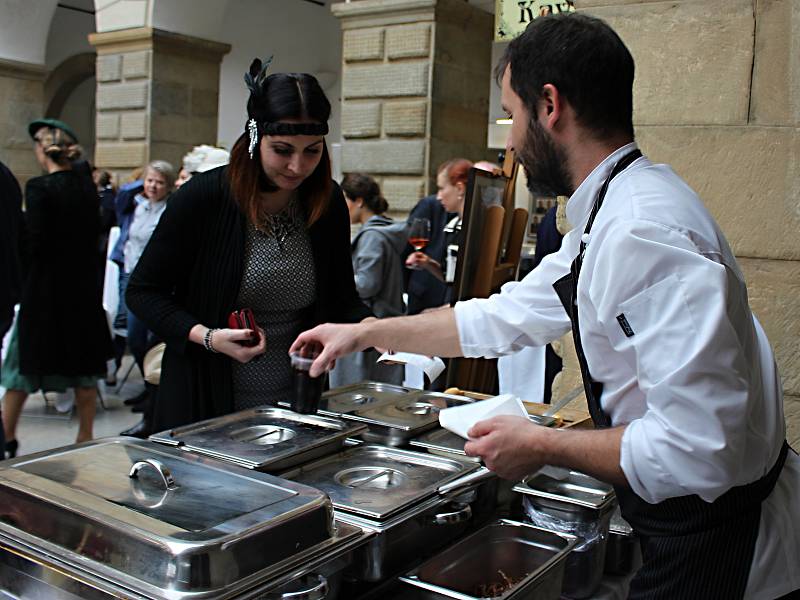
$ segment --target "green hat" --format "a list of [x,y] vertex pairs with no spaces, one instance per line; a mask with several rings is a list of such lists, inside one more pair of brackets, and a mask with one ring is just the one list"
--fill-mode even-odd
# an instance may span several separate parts
[[30,135],[32,139],[40,128],[45,127],[60,129],[66,133],[75,140],[76,144],[78,142],[78,138],[72,129],[67,124],[60,120],[51,118],[43,118],[32,121],[28,126],[29,135]]

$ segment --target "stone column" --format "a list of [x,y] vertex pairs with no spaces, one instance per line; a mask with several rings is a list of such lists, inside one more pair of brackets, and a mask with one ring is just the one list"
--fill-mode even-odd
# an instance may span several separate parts
[[357,0],[330,6],[333,14],[341,20],[343,30],[342,101],[342,172],[364,172],[377,178],[395,216],[404,218],[419,198],[435,189],[435,170],[442,161],[457,156],[478,160],[490,154],[486,147],[493,17],[461,0]]
[[47,72],[44,66],[4,59],[0,59],[0,106],[6,114],[0,119],[0,159],[13,171],[24,190],[24,182],[31,177],[40,174],[41,170],[35,158],[32,143],[27,130],[28,123],[43,116],[44,108],[44,80]]
[[91,34],[90,41],[97,51],[97,111],[95,161],[98,166],[111,171],[122,177],[151,160],[160,159],[170,161],[178,170],[183,155],[195,145],[217,143],[219,76],[221,59],[230,49],[229,45],[146,27]]

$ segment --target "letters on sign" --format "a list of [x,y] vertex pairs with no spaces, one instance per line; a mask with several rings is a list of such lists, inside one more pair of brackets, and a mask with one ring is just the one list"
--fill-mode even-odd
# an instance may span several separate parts
[[495,41],[509,41],[521,33],[531,21],[541,16],[575,11],[573,0],[496,0],[495,15]]

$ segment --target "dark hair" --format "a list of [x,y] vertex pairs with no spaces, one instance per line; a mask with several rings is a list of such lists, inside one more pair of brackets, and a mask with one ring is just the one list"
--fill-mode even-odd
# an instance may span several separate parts
[[382,197],[380,188],[376,181],[371,177],[365,174],[357,173],[350,173],[345,176],[341,184],[341,188],[349,199],[353,201],[359,198],[362,198],[368,209],[378,215],[385,213],[388,209],[389,205],[385,198]]
[[97,184],[104,187],[110,186],[112,182],[112,177],[110,173],[106,170],[101,170],[95,167],[94,170],[97,174]]
[[437,170],[437,176],[444,171],[448,180],[452,185],[456,185],[458,183],[462,183],[466,186],[468,180],[469,170],[473,167],[473,163],[469,160],[464,158],[453,158],[441,164]]
[[72,161],[78,160],[82,154],[82,149],[71,135],[59,128],[44,126],[35,133],[34,138],[38,143],[42,145],[44,154],[54,162],[60,165],[64,165]]
[[[257,98],[251,94],[248,103],[248,114],[261,122],[277,122],[289,119],[299,119],[323,123],[329,120],[331,109],[330,104],[316,78],[309,74],[301,73],[275,73],[267,77],[263,84],[263,93]],[[263,191],[273,191],[278,188],[265,176],[260,159],[260,149],[256,148],[254,158],[250,158],[248,148],[250,138],[244,132],[233,145],[228,170],[228,178],[234,200],[252,223],[259,223],[259,194]],[[307,224],[311,225],[326,211],[332,187],[330,160],[326,144],[323,142],[322,156],[318,166],[299,188],[301,195],[309,200],[306,208]]]
[[531,22],[522,34],[510,42],[495,71],[495,78],[500,82],[507,66],[510,66],[512,88],[532,113],[535,109],[545,84],[552,84],[573,108],[580,123],[600,137],[622,132],[633,137],[632,112],[633,108],[632,91],[634,76],[634,62],[630,53],[618,35],[602,20],[578,13],[563,13],[538,18]]

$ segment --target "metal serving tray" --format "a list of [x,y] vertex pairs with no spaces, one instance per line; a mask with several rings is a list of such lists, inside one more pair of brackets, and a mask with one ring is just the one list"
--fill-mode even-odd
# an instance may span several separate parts
[[465,454],[464,449],[466,441],[460,436],[448,430],[442,428],[438,428],[428,432],[416,438],[410,440],[409,445],[425,449],[429,452],[436,455],[448,457],[457,456],[463,459],[475,462],[481,462],[480,457],[470,457]]
[[413,388],[378,382],[365,381],[363,382],[329,390],[322,395],[317,413],[334,416],[341,416],[355,412],[362,409],[376,406],[393,401],[419,391]]
[[300,414],[286,409],[271,407],[259,407],[150,435],[150,441],[179,446],[186,450],[219,459],[251,469],[276,472],[336,451],[343,446],[347,437],[357,435],[366,430],[365,425],[317,415]]
[[599,513],[603,513],[612,509],[615,501],[614,487],[580,472],[548,466],[527,477],[512,489],[517,492],[530,497],[539,507],[568,514],[574,518],[575,514],[587,514],[595,520]]
[[[485,598],[499,598],[503,600],[535,599],[540,600],[558,599],[560,593],[565,559],[576,541],[573,536],[554,532],[518,522],[503,519],[486,526],[451,546],[399,579],[405,583],[432,593],[425,598],[456,598],[462,600],[479,600]],[[494,584],[498,588],[493,590],[488,587]]]
[[65,566],[153,599],[223,598],[272,578],[360,534],[357,530],[335,529],[331,503],[321,491],[258,472],[245,470],[158,444],[131,438],[109,438],[13,459],[0,464],[0,537]]
[[384,520],[425,499],[438,493],[438,488],[443,484],[479,469],[479,464],[433,456],[429,454],[372,445],[355,447],[284,473],[282,477],[322,490],[330,497],[335,508],[346,513],[358,515],[377,520]]

